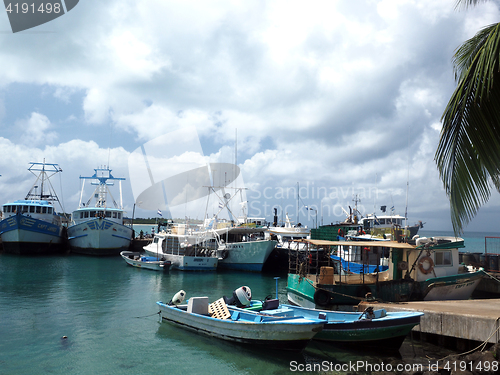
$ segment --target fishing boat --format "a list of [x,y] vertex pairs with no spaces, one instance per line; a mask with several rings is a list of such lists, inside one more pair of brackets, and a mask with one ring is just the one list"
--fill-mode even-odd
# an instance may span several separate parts
[[310,341],[324,326],[325,320],[297,316],[287,317],[278,311],[265,314],[252,311],[246,311],[227,305],[223,298],[209,304],[209,297],[191,297],[186,304],[157,302],[160,309],[160,314],[162,321],[166,321],[192,331],[225,340],[245,344],[255,345],[263,348],[299,351],[305,348]]
[[168,271],[171,265],[171,262],[161,258],[154,257],[142,255],[138,252],[126,251],[122,251],[120,254],[126,263],[134,267],[153,270],[160,271]]
[[305,248],[304,243],[297,241],[297,239],[301,239],[310,238],[310,229],[299,224],[293,224],[288,215],[287,212],[285,216],[285,224],[279,227],[278,223],[277,208],[274,208],[274,218],[273,225],[268,227],[269,238],[277,241],[276,247],[274,249],[266,262],[266,269],[270,271],[285,272],[288,268],[289,251],[300,251]]
[[285,222],[282,226],[278,226],[277,209],[278,208],[274,208],[275,212],[274,217],[274,225],[269,227],[268,230],[269,233],[276,236],[278,242],[277,247],[289,248],[292,244],[293,245],[297,246],[298,242],[293,242],[294,239],[299,239],[306,238],[310,236],[310,229],[306,227],[297,225],[293,225],[287,213],[285,215]]
[[50,181],[51,176],[63,171],[57,164],[44,163],[37,163],[31,162],[28,170],[37,177],[33,185],[24,199],[3,204],[3,218],[0,222],[0,238],[5,252],[25,255],[56,253],[64,251],[65,247],[66,232],[63,223],[63,217],[56,212],[55,203],[61,204]]
[[[185,224],[175,224],[171,222],[166,222],[166,228],[156,235],[154,241],[143,249],[148,253],[152,255],[159,253],[171,260],[175,268],[182,265],[183,269],[191,269],[195,266],[207,267],[207,262],[211,265],[215,257],[217,262],[214,266],[226,269],[254,272],[261,272],[265,263],[276,245],[276,241],[266,238],[267,228],[262,219],[248,217],[244,214],[235,219],[228,206],[230,198],[229,194],[224,194],[219,206],[219,210],[211,219],[205,219],[203,223],[196,227]],[[185,255],[196,256],[195,263],[181,262],[178,258]],[[218,215],[226,207],[233,220],[219,219]]]
[[311,230],[311,239],[334,241],[347,239],[364,240],[392,240],[397,241],[413,239],[417,234],[419,229],[423,227],[422,220],[413,225],[407,225],[407,218],[394,213],[394,207],[390,208],[390,214],[386,214],[386,206],[381,206],[382,214],[369,214],[364,217],[357,208],[357,204],[360,200],[355,196],[353,200],[356,203],[354,209],[349,206],[349,211],[343,208],[342,209],[346,215],[345,221],[322,226]]
[[214,271],[217,269],[218,259],[214,251],[207,248],[201,241],[193,243],[187,242],[191,236],[185,235],[176,231],[173,232],[169,225],[167,229],[154,234],[153,241],[142,248],[149,256],[166,259],[171,262],[173,269],[177,269],[183,271]]
[[[198,235],[206,242],[208,238],[212,238],[214,247],[217,251],[217,255],[219,260],[219,267],[225,269],[254,272],[261,272],[265,263],[276,246],[277,241],[269,238],[264,220],[265,219],[248,217],[246,211],[246,201],[240,202],[241,214],[237,215],[232,211],[229,205],[232,199],[242,192],[244,188],[234,188],[234,194],[225,193],[225,188],[221,188],[222,194],[216,194],[216,187],[209,187],[218,198],[218,212],[210,218],[205,219]],[[227,210],[230,219],[220,219],[219,216],[223,210]],[[205,218],[209,214],[205,212]]]
[[[82,184],[79,207],[72,214],[72,219],[71,224],[68,229],[68,239],[71,252],[89,255],[118,255],[121,251],[125,251],[129,248],[133,232],[131,227],[124,225],[124,213],[122,199],[122,194],[121,181],[126,180],[123,178],[115,178],[108,167],[94,169],[94,175],[90,177],[80,177]],[[84,203],[83,198],[84,188],[86,180],[90,180],[91,185],[96,187],[89,199]],[[119,202],[116,202],[108,186],[114,185],[114,181],[118,181],[119,185]]]
[[[483,270],[471,272],[459,264],[458,248],[463,248],[463,239],[454,237],[418,238],[414,244],[390,241],[341,241],[307,240],[308,246],[321,247],[326,250],[325,257],[313,256],[318,253],[292,256],[287,281],[287,289],[288,301],[292,304],[310,308],[332,308],[341,309],[348,305],[354,305],[367,298],[390,302],[446,300],[460,300],[469,298],[485,274]],[[357,270],[349,269],[336,258],[340,256],[351,262],[358,262],[362,266]],[[363,265],[373,265],[372,269],[366,269]]]
[[239,308],[244,311],[248,310],[287,317],[299,316],[312,319],[326,320],[323,330],[314,336],[314,340],[325,341],[342,345],[346,344],[378,349],[384,351],[398,350],[406,337],[414,327],[420,323],[420,318],[425,314],[421,312],[388,312],[384,309],[375,310],[371,307],[366,308],[363,312],[347,312],[305,308],[281,303],[277,300],[252,301],[248,308]]
[[265,263],[276,245],[276,241],[265,237],[266,228],[262,226],[250,225],[243,220],[239,225],[233,226],[223,227],[213,231],[214,237],[218,245],[217,249],[217,253],[219,260],[219,267],[223,269],[228,269],[255,272],[261,272]]

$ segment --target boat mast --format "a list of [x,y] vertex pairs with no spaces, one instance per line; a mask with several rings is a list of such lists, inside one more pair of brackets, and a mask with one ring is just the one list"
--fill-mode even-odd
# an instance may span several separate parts
[[[89,177],[85,177],[79,176],[83,180],[82,187],[82,195],[83,193],[83,185],[86,179],[97,180],[97,182],[91,182],[91,185],[97,185],[97,186],[92,195],[88,200],[85,206],[89,206],[89,205],[93,197],[96,201],[95,207],[106,208],[107,193],[111,196],[115,208],[123,209],[123,205],[121,183],[126,178],[117,178],[112,175],[109,167],[100,168],[94,169],[95,172],[93,176]],[[116,202],[108,187],[115,184],[107,181],[119,181],[120,191],[120,207]]]
[[300,214],[299,207],[299,197],[300,199],[299,190],[299,182],[297,182],[297,221],[296,225],[298,225],[300,221],[299,220],[299,212]]
[[[57,164],[45,163],[45,158],[43,163],[30,162],[31,166],[27,169],[34,175],[37,176],[35,183],[32,186],[25,198],[25,200],[46,200],[50,202],[58,202],[62,209],[61,204],[49,179],[54,175],[63,171]],[[37,185],[40,184],[40,192],[39,195],[36,191],[39,186]],[[44,190],[48,190],[48,193],[44,193]],[[34,172],[39,172],[38,174]]]

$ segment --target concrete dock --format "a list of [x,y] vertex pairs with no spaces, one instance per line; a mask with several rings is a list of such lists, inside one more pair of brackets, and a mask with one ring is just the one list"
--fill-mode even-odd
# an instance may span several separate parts
[[438,336],[438,343],[448,344],[451,338],[456,347],[462,348],[466,346],[466,341],[496,343],[500,342],[500,299],[478,299],[476,300],[446,301],[430,301],[399,303],[383,303],[363,302],[358,306],[358,311],[363,311],[367,306],[372,306],[376,309],[383,308],[389,311],[417,311],[424,312],[420,324],[415,327],[414,331],[419,332],[424,340],[427,334]]

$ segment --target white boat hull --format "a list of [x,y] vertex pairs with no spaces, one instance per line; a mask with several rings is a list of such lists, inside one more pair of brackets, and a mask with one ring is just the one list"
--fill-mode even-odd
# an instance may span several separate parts
[[218,264],[218,259],[214,257],[192,256],[188,256],[180,254],[168,253],[163,253],[161,249],[161,245],[152,243],[142,248],[149,255],[164,258],[172,263],[172,269],[177,269],[183,271],[216,271]]
[[316,308],[316,304],[300,296],[292,291],[288,291],[287,294],[287,298],[289,303],[293,305],[307,308],[314,309]]
[[276,241],[268,240],[256,240],[247,242],[229,243],[225,244],[224,247],[218,250],[219,260],[219,266],[222,268],[257,272],[261,272],[264,264],[275,247],[276,245]]
[[476,278],[478,279],[460,281],[455,284],[431,287],[428,293],[424,296],[424,301],[454,300],[465,300],[469,299],[481,280],[481,278]]
[[132,238],[132,229],[121,224],[102,218],[96,218],[68,227],[68,238],[71,251],[77,253],[92,255],[118,255],[120,252],[128,249]]
[[141,268],[153,270],[158,271],[167,271],[170,267],[170,263],[164,260],[152,261],[143,261],[141,256],[137,253],[126,251],[120,252],[120,254],[127,264],[137,268]]

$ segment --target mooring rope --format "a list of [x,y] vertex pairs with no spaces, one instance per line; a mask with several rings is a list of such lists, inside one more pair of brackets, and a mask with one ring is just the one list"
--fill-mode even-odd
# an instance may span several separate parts
[[[480,351],[483,351],[486,346],[488,343],[490,338],[500,330],[500,326],[497,326],[499,327],[495,329],[488,338],[475,348],[463,353],[455,354],[451,354],[442,358],[437,361],[439,361],[443,360],[451,356],[457,356],[455,355],[461,356],[469,354],[473,352],[474,352],[480,348],[481,348]],[[500,317],[499,317],[495,320],[495,324],[497,324],[500,319]]]
[[159,312],[153,314],[142,316],[137,316],[132,318],[145,318],[150,317],[156,315],[160,315],[161,313],[161,311],[157,311]]
[[483,272],[491,278],[500,283],[500,280],[491,274],[483,270]]

